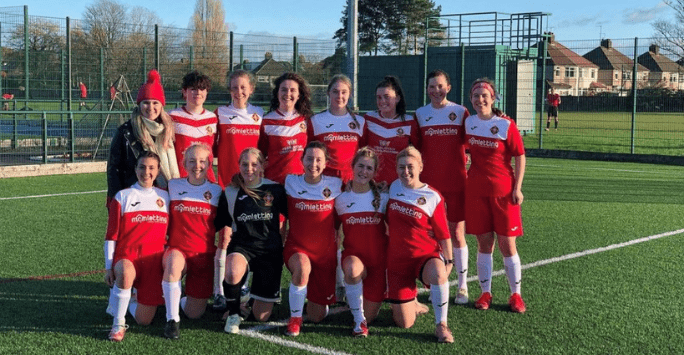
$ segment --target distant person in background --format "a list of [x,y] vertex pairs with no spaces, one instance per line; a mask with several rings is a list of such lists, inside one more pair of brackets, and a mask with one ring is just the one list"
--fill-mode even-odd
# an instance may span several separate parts
[[[466,185],[466,232],[476,236],[478,244],[477,266],[479,282],[482,292],[475,304],[475,308],[485,310],[490,307],[492,300],[491,287],[493,263],[492,256],[496,242],[503,257],[503,262],[511,293],[509,304],[511,311],[521,313],[526,312],[526,306],[521,296],[521,261],[517,252],[516,238],[523,235],[521,212],[523,197],[521,189],[525,170],[525,151],[522,139],[515,122],[494,106],[496,92],[493,82],[486,78],[475,80],[470,90],[471,103],[478,114],[468,117],[465,121],[465,140],[471,156],[471,163],[468,173]],[[512,167],[511,160],[516,161]]]
[[108,197],[108,204],[117,192],[134,184],[136,180],[135,168],[137,158],[146,151],[151,151],[160,156],[160,172],[155,181],[156,186],[166,189],[168,180],[180,177],[174,146],[174,123],[170,116],[164,111],[165,97],[159,73],[154,69],[149,72],[147,82],[140,87],[137,97],[137,105],[133,110],[131,119],[120,126],[112,139],[107,167]]
[[3,103],[3,107],[2,110],[7,111],[9,110],[9,103],[8,101],[13,99],[14,97],[14,95],[9,93],[6,93],[2,95],[3,100],[7,100]]
[[113,83],[110,87],[109,91],[110,95],[110,99],[113,101],[116,97],[117,90]]
[[560,94],[555,93],[552,88],[548,90],[548,94],[545,101],[547,102],[548,106],[547,112],[548,112],[546,127],[545,131],[549,131],[551,118],[553,117],[555,121],[554,129],[557,130],[558,126],[558,107],[561,102]]
[[80,102],[79,111],[81,108],[86,106],[86,102],[85,101],[87,98],[87,89],[86,85],[82,82],[79,82],[80,98]]

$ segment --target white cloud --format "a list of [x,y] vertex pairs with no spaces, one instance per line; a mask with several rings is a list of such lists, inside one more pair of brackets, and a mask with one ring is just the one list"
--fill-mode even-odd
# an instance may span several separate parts
[[641,23],[650,22],[656,19],[658,15],[668,10],[669,9],[668,5],[661,1],[653,7],[647,8],[627,9],[623,11],[623,24],[637,24]]

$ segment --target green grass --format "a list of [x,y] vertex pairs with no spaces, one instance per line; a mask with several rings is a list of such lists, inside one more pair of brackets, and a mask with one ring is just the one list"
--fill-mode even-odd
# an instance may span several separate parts
[[[283,326],[260,332],[262,336],[353,354],[471,353],[476,354],[671,354],[684,353],[684,300],[679,294],[684,287],[683,233],[634,245],[523,270],[523,294],[529,310],[522,315],[507,311],[508,283],[503,275],[493,278],[494,304],[489,311],[451,305],[448,318],[457,342],[451,346],[434,343],[432,312],[419,318],[411,330],[394,327],[388,305],[384,306],[367,339],[350,338],[351,315],[347,312],[332,315],[319,325],[305,324],[300,338],[282,337]],[[223,333],[219,316],[210,312],[199,320],[182,319],[180,341],[166,341],[162,336],[164,310],[161,306],[153,324],[147,327],[132,325],[123,343],[115,345],[105,340],[112,320],[105,313],[107,290],[100,273],[74,277],[7,282],[7,279],[102,270],[102,244],[106,222],[103,193],[12,200],[0,200],[3,218],[0,246],[3,256],[0,278],[0,354],[122,354],[145,353],[184,354],[238,354],[309,353],[263,339]],[[684,193],[681,167],[628,163],[615,163],[529,158],[524,187],[523,217],[525,234],[517,243],[523,264],[606,246],[684,228]],[[106,189],[104,173],[0,180],[0,198]],[[273,321],[288,317],[287,296],[288,271],[283,271],[283,304],[276,307]],[[476,242],[469,235],[470,275],[475,275]],[[471,302],[480,294],[477,282],[469,283]],[[495,253],[495,271],[503,268],[500,254]],[[256,326],[255,322],[244,322],[242,329]],[[418,298],[428,303],[426,293]]]
[[[560,112],[559,117],[559,129],[554,131],[552,122],[550,131],[542,131],[542,149],[571,150],[612,153],[631,153],[632,120],[631,113],[621,112]],[[636,154],[651,154],[680,156],[684,155],[684,115],[680,113],[637,113],[634,145]],[[539,132],[524,137],[525,147],[530,148],[539,148]],[[546,115],[543,117],[545,127]]]

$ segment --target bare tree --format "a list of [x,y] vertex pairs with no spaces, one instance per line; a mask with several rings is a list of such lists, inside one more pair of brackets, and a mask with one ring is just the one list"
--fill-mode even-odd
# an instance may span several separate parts
[[224,86],[226,85],[228,71],[230,70],[228,60],[228,49],[227,36],[228,30],[225,20],[225,12],[221,1],[217,0],[197,0],[194,13],[191,21],[192,37],[192,45],[194,46],[196,67],[211,77],[212,81],[217,85]]
[[84,30],[88,33],[93,45],[105,48],[113,48],[116,42],[124,37],[127,17],[127,10],[126,6],[116,0],[97,0],[92,4],[87,7],[83,14]]
[[681,57],[684,57],[684,0],[664,0],[664,2],[674,10],[675,20],[674,22],[663,20],[655,21],[652,25],[655,32],[656,41],[660,46],[662,50]]
[[[30,53],[29,70],[30,79],[34,82],[33,88],[47,88],[54,85],[52,78],[59,75],[60,71],[60,56],[65,46],[65,41],[58,21],[45,18],[30,18],[28,26],[28,43],[24,43],[24,27],[23,23],[16,26],[10,34],[9,43],[8,47],[14,49],[9,56],[2,56],[18,62],[24,58],[23,49],[27,46]],[[24,71],[23,67],[17,66],[17,71]]]

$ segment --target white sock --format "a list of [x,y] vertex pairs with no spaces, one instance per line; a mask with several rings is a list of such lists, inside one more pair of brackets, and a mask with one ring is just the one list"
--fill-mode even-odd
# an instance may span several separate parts
[[[363,304],[363,281],[356,284],[351,284],[345,283],[345,288],[347,301],[355,322],[356,328],[358,328],[362,322],[366,320],[364,315]],[[359,328],[354,330],[360,330]]]
[[165,302],[166,310],[166,320],[168,321],[173,320],[180,323],[179,311],[181,294],[181,281],[171,282],[163,281],[161,282]]
[[337,258],[336,279],[336,287],[341,287],[345,285],[344,279],[344,275],[341,264],[342,251],[339,249],[337,249]]
[[115,316],[113,309],[114,309],[114,303],[113,305],[114,300],[113,295],[113,287],[110,289],[108,301],[108,305],[106,311],[106,313],[112,316]]
[[136,318],[136,313],[138,304],[137,301],[137,296],[135,297],[131,297],[130,301],[128,305],[128,310],[133,317]]
[[477,258],[477,263],[478,277],[480,285],[482,292],[491,292],[491,283],[493,263],[493,255],[489,254],[479,253],[478,251]]
[[520,294],[521,290],[521,262],[518,254],[508,257],[503,257],[505,272],[510,285],[511,294],[516,293]]
[[131,297],[131,289],[119,289],[115,284],[112,289],[112,296],[113,300],[111,300],[113,307],[114,320],[113,321],[113,326],[121,325],[125,325],[125,319],[126,311],[130,301]]
[[463,248],[453,248],[453,252],[454,264],[456,270],[458,274],[458,289],[468,289],[467,283],[468,267],[468,263],[469,253],[467,246]]
[[225,257],[214,258],[214,282],[213,293],[216,295],[224,295],[223,287],[222,283],[225,276]]
[[290,307],[291,317],[302,317],[303,312],[303,308],[305,303],[307,292],[307,286],[296,286],[290,283],[289,290],[289,303]]
[[435,285],[431,284],[430,287],[431,300],[433,307],[435,315],[435,323],[438,324],[442,322],[446,324],[447,322],[449,291],[449,282],[444,283],[439,285]]
[[180,300],[180,308],[184,311],[182,312],[186,312],[187,297],[182,297]]

